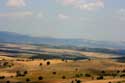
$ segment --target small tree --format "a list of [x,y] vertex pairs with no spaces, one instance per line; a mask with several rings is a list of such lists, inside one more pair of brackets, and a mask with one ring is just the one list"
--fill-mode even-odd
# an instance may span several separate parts
[[105,73],[104,69],[103,71],[101,71],[102,74],[106,74]]
[[66,79],[66,76],[62,76],[62,79]]
[[125,69],[121,72],[125,73]]
[[6,81],[6,83],[10,83],[10,81]]
[[31,80],[28,78],[27,77],[26,82],[29,82]]
[[76,83],[81,83],[83,81],[79,80],[76,80]]
[[47,66],[51,65],[50,64],[49,60],[47,63]]
[[115,72],[120,73],[120,71],[118,70]]
[[42,66],[42,63],[40,63],[39,66]]
[[78,68],[76,68],[75,71],[78,71]]
[[0,79],[4,79],[6,77],[4,76],[0,76]]
[[55,74],[56,76],[56,72],[52,72],[54,76]]
[[72,83],[74,83],[73,79],[71,82]]
[[101,80],[105,78],[103,76],[99,76],[98,78],[97,76],[97,80]]
[[39,75],[38,80],[43,80],[43,78],[44,77],[40,76]]
[[91,75],[89,74],[85,74],[85,77],[91,77]]
[[28,71],[24,71],[25,76],[27,73],[28,75]]

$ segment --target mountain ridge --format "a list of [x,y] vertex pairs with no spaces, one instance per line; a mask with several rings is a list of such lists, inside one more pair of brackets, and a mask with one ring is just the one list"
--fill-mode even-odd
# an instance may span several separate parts
[[66,45],[73,46],[82,46],[87,47],[106,48],[116,48],[121,49],[125,48],[125,44],[123,42],[119,43],[121,42],[116,42],[100,41],[93,40],[83,39],[73,39],[57,38],[41,37],[34,37],[26,35],[19,34],[15,32],[0,31],[0,42],[7,43],[19,43],[34,44],[42,44],[57,45],[64,45],[68,46]]

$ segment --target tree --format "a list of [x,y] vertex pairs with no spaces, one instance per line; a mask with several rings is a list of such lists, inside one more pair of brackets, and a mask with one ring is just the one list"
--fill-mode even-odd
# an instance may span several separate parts
[[91,77],[91,75],[89,74],[85,74],[85,77]]
[[73,79],[71,82],[72,83],[74,83]]
[[52,72],[54,76],[55,74],[56,76],[56,72]]
[[78,68],[76,68],[75,71],[78,71]]
[[43,77],[41,76],[38,77],[39,80],[43,80]]
[[10,83],[10,81],[6,81],[6,83]]
[[120,73],[120,71],[118,70],[115,72]]
[[104,69],[103,71],[101,71],[102,74],[106,74],[105,73]]
[[51,64],[50,63],[48,60],[47,65],[47,66]]
[[0,76],[0,79],[4,79],[6,77],[4,76]]
[[31,80],[28,78],[27,77],[26,82],[29,82]]
[[40,63],[39,66],[42,66],[42,63]]
[[121,72],[125,73],[125,69]]
[[18,76],[16,77],[21,76],[21,72],[20,71],[16,71],[16,76]]
[[66,77],[64,76],[62,76],[62,79],[66,79]]
[[76,83],[81,83],[83,81],[79,80],[76,80]]
[[25,76],[28,72],[29,71],[24,71]]
[[97,76],[97,80],[101,80],[105,78],[103,76],[99,76],[98,78]]

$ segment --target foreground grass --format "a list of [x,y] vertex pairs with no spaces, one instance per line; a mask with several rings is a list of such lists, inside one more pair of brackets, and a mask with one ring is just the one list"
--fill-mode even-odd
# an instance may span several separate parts
[[[82,81],[84,83],[121,83],[125,83],[125,77],[120,77],[120,75],[125,74],[123,71],[125,68],[125,64],[123,63],[119,63],[112,60],[106,59],[100,59],[86,60],[74,61],[70,60],[66,61],[60,60],[32,60],[24,58],[15,58],[5,57],[1,57],[0,63],[4,63],[7,62],[7,64],[3,65],[0,66],[0,76],[4,76],[6,78],[0,79],[0,83],[7,83],[7,81],[10,81],[10,83],[16,83],[20,82],[23,83],[27,82],[32,83],[72,83],[72,82],[76,83],[76,81],[74,80],[78,79]],[[26,74],[22,76],[17,76],[17,71],[21,72],[23,75],[26,70]],[[103,78],[98,80],[96,79],[100,76],[103,76]],[[113,76],[109,74],[116,74],[116,76]],[[109,75],[104,75],[107,74]],[[49,61],[49,65],[48,63]]]

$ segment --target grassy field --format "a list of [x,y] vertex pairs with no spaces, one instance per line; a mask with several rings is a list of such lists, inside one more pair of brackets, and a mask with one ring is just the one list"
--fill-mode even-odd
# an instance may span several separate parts
[[[5,57],[1,56],[3,57],[0,57],[2,59],[0,62],[3,63],[8,62],[7,64],[0,67],[0,76],[5,76],[5,78],[1,79],[0,78],[0,83],[6,83],[7,80],[11,81],[11,83],[22,82],[20,83],[25,83],[27,79],[29,79],[31,83],[71,83],[72,81],[73,80],[78,79],[82,81],[84,83],[107,83],[111,81],[111,82],[116,83],[119,81],[124,81],[119,83],[124,83],[125,80],[124,77],[119,77],[123,74],[125,74],[123,71],[125,68],[125,64],[123,63],[114,62],[114,61],[106,59],[104,60],[97,59],[89,60],[72,61],[70,60],[65,61],[59,60],[35,60],[14,58]],[[114,73],[118,74],[114,77],[111,75],[104,75],[103,74],[105,73],[109,74]],[[17,71],[21,71],[19,72],[22,73],[22,76],[17,76]],[[101,74],[103,77],[103,79],[97,80],[97,79]],[[23,74],[26,70],[26,75],[23,75]],[[40,77],[43,79],[39,80],[39,78]],[[49,65],[48,63],[49,61]]]
[[[115,55],[113,56],[113,55],[101,53],[87,52],[80,52],[78,53],[82,55],[80,56],[85,56],[94,57],[94,58],[79,60],[73,60],[55,59],[48,59],[50,60],[42,59],[31,59],[28,57],[25,56],[34,56],[32,55],[27,55],[27,53],[20,53],[20,55],[23,54],[23,56],[14,57],[10,56],[12,57],[8,56],[13,54],[4,52],[0,52],[0,83],[125,83],[125,64],[123,63],[121,63],[111,59],[111,57],[118,57]],[[76,53],[76,51],[74,50],[60,49],[44,48],[39,48],[45,51],[43,52],[57,53],[61,53],[59,54],[66,53]],[[34,46],[21,45],[20,48],[23,49],[30,49],[34,50],[37,48]],[[8,47],[18,48],[19,50],[19,46],[17,45],[13,45],[9,44],[6,48],[3,49],[8,49]]]

